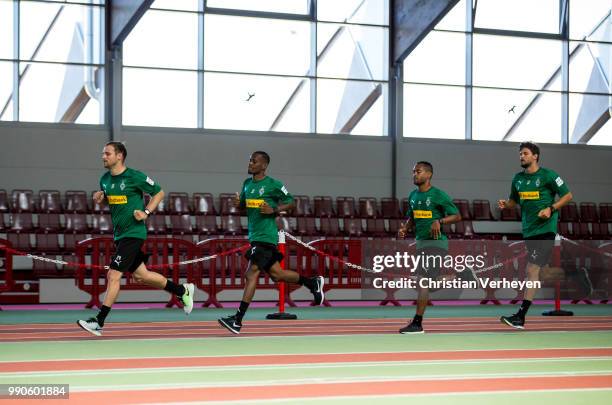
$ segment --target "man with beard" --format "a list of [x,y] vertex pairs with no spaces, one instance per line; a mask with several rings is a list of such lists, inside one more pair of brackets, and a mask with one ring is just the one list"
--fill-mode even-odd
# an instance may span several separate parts
[[[520,164],[523,170],[515,175],[512,181],[510,195],[507,200],[498,200],[499,209],[512,208],[520,204],[522,215],[522,232],[527,248],[527,278],[531,281],[538,281],[540,269],[549,263],[557,232],[558,211],[572,200],[572,195],[563,179],[555,171],[539,166],[540,150],[537,144],[530,142],[524,142],[519,145]],[[524,295],[524,299],[517,313],[510,316],[504,316],[500,318],[501,322],[516,329],[524,329],[525,318],[537,290],[536,288],[527,288]],[[559,200],[555,202],[556,194],[560,196]]]
[[[433,265],[426,263],[420,266],[416,271],[419,278],[437,279],[440,274],[441,260],[448,254],[448,239],[442,230],[442,225],[455,223],[461,221],[461,216],[458,209],[447,194],[443,191],[431,185],[431,179],[433,175],[433,167],[431,163],[424,161],[420,161],[413,167],[413,181],[417,188],[410,193],[407,217],[408,221],[399,228],[398,235],[401,239],[407,235],[408,225],[412,220],[415,227],[417,250],[416,254],[424,257],[433,261]],[[414,334],[423,333],[422,320],[428,301],[429,289],[421,287],[419,282],[416,313],[412,321],[405,327],[398,331],[403,334]]]

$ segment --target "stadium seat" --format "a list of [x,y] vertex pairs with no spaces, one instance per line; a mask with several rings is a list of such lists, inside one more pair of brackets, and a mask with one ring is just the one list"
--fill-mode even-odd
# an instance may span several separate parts
[[320,233],[327,237],[336,237],[341,235],[340,230],[339,222],[338,218],[322,217],[324,218],[320,218]]
[[486,221],[490,221],[494,220],[491,212],[490,201],[481,199],[473,200],[473,220],[481,221],[480,220]]
[[297,225],[296,230],[297,234],[301,236],[314,236],[318,234],[316,226],[315,218],[311,217],[297,217],[296,220]]
[[363,227],[361,218],[344,218],[343,223],[343,231],[346,236],[351,237],[361,237],[363,233]]
[[241,224],[240,216],[236,215],[221,215],[221,225],[220,229],[223,234],[228,235],[241,235],[244,231]]
[[105,198],[101,203],[99,203],[93,202],[93,194],[97,191],[93,191],[91,195],[92,195],[92,213],[101,214],[106,214],[110,213],[110,208]]
[[470,212],[469,205],[469,201],[466,199],[454,199],[453,202],[456,205],[463,220],[467,220],[472,219]]
[[595,203],[591,202],[581,202],[579,206],[580,212],[580,222],[599,222],[599,217],[597,213],[597,207]]
[[500,220],[503,221],[520,221],[521,219],[519,206],[517,204],[517,206],[511,209],[510,208],[506,208],[500,211]]
[[41,232],[50,233],[57,232],[61,232],[62,228],[60,221],[60,214],[38,214],[38,230]]
[[196,215],[195,233],[201,235],[205,235],[205,236],[218,234],[219,231],[216,220],[216,216],[212,215]]
[[221,193],[219,197],[220,203],[220,214],[224,216],[231,215],[240,215],[240,209],[234,206],[234,202],[235,198],[235,193]]
[[599,204],[600,212],[600,222],[604,222],[609,223],[607,222],[612,222],[612,203],[601,203]]
[[168,196],[168,212],[171,214],[187,214],[191,212],[189,205],[189,198],[188,193],[180,192],[170,192]]
[[0,191],[0,214],[3,213],[8,213],[10,210],[7,193],[6,190],[2,189]]
[[295,208],[293,214],[297,217],[312,216],[312,209],[310,199],[310,197],[303,195],[295,195],[294,198],[295,204]]
[[356,210],[355,201],[354,197],[341,196],[336,198],[336,210],[338,217],[347,218],[352,218],[356,216]]
[[191,235],[193,232],[191,221],[191,217],[190,214],[173,214],[175,215],[170,215],[171,231],[173,235]]
[[193,193],[193,203],[194,213],[197,215],[215,215],[216,211],[214,205],[214,199],[212,193]]
[[377,199],[373,197],[359,197],[359,216],[362,218],[376,218],[380,216],[380,212],[379,214]]
[[36,208],[33,191],[31,190],[23,190],[17,189],[12,191],[11,196],[11,211],[16,213],[25,212],[35,212]]
[[65,192],[65,205],[64,212],[69,213],[88,213],[87,193],[84,191],[79,191],[71,190]]
[[44,213],[56,213],[58,214],[62,212],[62,208],[60,192],[56,190],[40,190],[39,193],[39,212]]
[[279,230],[283,230],[291,234],[294,234],[294,230],[291,224],[291,223],[295,221],[288,217],[282,216],[277,216],[276,219],[276,223]]
[[579,221],[579,218],[577,206],[575,202],[569,202],[569,203],[561,208],[560,213],[560,221],[565,222],[575,222]]
[[334,216],[331,197],[327,196],[316,196],[313,198],[314,204],[314,213],[315,217],[330,217]]
[[366,218],[366,226],[365,233],[369,236],[376,237],[376,238],[388,236],[385,227],[385,220],[382,218]]
[[97,234],[109,234],[113,232],[113,228],[111,219],[110,215],[101,213],[97,213],[92,215],[92,233]]
[[400,218],[402,215],[400,208],[399,202],[397,198],[382,198],[381,203],[382,217],[386,219],[396,218]]

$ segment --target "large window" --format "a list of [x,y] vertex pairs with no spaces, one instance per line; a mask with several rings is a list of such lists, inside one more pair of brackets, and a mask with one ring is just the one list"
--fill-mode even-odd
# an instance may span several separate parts
[[[157,0],[126,39],[124,50],[124,90],[123,123],[127,125],[193,127],[220,129],[368,135],[387,135],[388,71],[388,0],[382,0],[281,0],[246,1],[242,0],[208,0],[204,2]],[[176,89],[160,81],[177,80]]]
[[87,1],[38,1],[0,0],[0,120],[9,121],[68,122],[94,124],[104,124],[104,2],[99,0]]
[[612,145],[612,126],[609,122],[612,109],[612,36],[609,0],[478,0],[461,0],[419,44],[404,61],[403,118],[403,135],[409,137],[518,141],[530,139],[540,142]]

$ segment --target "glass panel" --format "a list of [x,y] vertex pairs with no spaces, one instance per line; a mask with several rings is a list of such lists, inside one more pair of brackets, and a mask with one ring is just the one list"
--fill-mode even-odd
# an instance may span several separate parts
[[536,142],[561,143],[561,94],[558,93],[473,88],[473,140],[501,140],[516,141],[531,140]]
[[308,14],[308,0],[259,0],[255,1],[251,0],[207,0],[207,7],[248,10],[255,11],[294,14]]
[[[124,42],[124,66],[142,66],[193,69],[197,69],[198,35],[198,15],[189,13],[148,10]],[[161,26],[167,28],[162,30]]]
[[207,70],[261,73],[272,73],[298,75],[307,75],[310,65],[310,23],[302,21],[214,15],[205,15],[205,66]]
[[104,9],[99,7],[91,7],[75,5],[28,2],[21,2],[20,9],[20,37],[21,58],[45,61],[101,64],[103,59],[103,45],[102,40]]
[[460,139],[465,139],[465,87],[436,86],[404,84],[404,102],[403,133],[405,137]]
[[[23,72],[20,84],[19,121],[53,122],[73,122],[78,117],[79,113],[89,100],[88,94],[85,90],[85,86],[90,86],[91,93],[95,92],[96,87],[101,86],[100,77],[103,77],[103,69],[92,66],[69,65],[38,63],[21,63],[20,68]],[[96,122],[91,122],[97,124],[102,123],[100,119]],[[98,98],[103,99],[102,93]]]
[[449,12],[438,24],[434,29],[446,30],[463,31],[467,31],[466,20],[466,12],[467,0],[462,0],[452,8]]
[[348,78],[372,80],[387,80],[388,72],[388,29],[384,28],[317,23],[318,61],[317,72],[318,76],[334,78]]
[[9,121],[13,120],[12,112],[12,108],[8,112],[8,106],[12,97],[13,89],[13,62],[8,62],[0,61],[0,120],[5,120]]
[[609,0],[570,0],[570,37],[573,39],[584,39],[589,36],[610,12],[612,4]]
[[569,48],[573,51],[570,58],[570,91],[577,92],[612,93],[609,85],[611,77],[611,68],[610,59],[612,56],[612,45],[608,44],[580,42],[572,42]]
[[195,12],[199,11],[199,4],[204,0],[155,0],[150,8],[157,9],[180,10],[187,11],[191,11]]
[[545,86],[546,82],[550,79],[561,65],[562,54],[561,41],[487,35],[474,35],[473,76],[474,85],[485,86],[493,86],[532,89],[541,90],[541,89],[560,90],[560,87]]
[[441,32],[431,31],[417,47],[414,51],[410,53],[404,62],[404,81],[417,82],[465,85],[465,79],[466,47],[466,34]]
[[130,68],[123,68],[123,125],[132,125],[174,127],[197,127],[197,73],[193,72]]
[[0,0],[0,58],[9,59],[14,59],[13,48],[13,1]]
[[204,80],[204,126],[208,128],[267,131],[271,130],[297,132],[309,132],[309,123],[310,111],[309,96],[310,90],[308,80],[298,78],[210,73],[206,73]]
[[[387,92],[387,85],[382,83],[357,81],[317,79],[317,133],[336,133],[370,135],[386,135],[386,128],[385,99]],[[381,96],[383,101],[382,105],[376,104]],[[368,125],[359,125],[362,121]]]
[[610,112],[612,108],[612,98],[607,95],[594,95],[570,94],[569,99],[569,139],[570,143],[584,143],[602,145],[612,145],[610,122]]
[[317,0],[317,20],[343,22],[358,24],[368,24],[388,26],[389,4],[389,0]]
[[535,32],[559,33],[559,0],[479,0],[477,4],[474,25],[478,28],[485,28],[522,31]]

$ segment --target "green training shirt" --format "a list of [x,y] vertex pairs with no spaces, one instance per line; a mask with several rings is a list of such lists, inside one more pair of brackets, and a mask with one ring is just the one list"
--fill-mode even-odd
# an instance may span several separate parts
[[147,234],[145,221],[137,221],[133,215],[134,210],[144,210],[143,192],[152,196],[161,191],[161,187],[153,181],[150,177],[139,171],[127,167],[121,174],[113,175],[109,171],[102,176],[100,180],[100,188],[104,193],[109,205],[110,209],[113,226],[114,240],[119,240],[128,237],[142,239],[146,239]]
[[408,208],[406,215],[414,221],[416,232],[417,248],[432,247],[448,248],[447,236],[441,231],[440,237],[434,243],[430,232],[432,223],[436,220],[439,220],[449,215],[454,215],[458,213],[458,209],[452,201],[452,200],[444,191],[432,186],[427,192],[420,192],[418,188],[412,191],[408,197],[409,201]]
[[523,171],[516,174],[513,179],[509,198],[520,205],[522,213],[522,229],[523,237],[526,238],[548,233],[557,233],[558,211],[554,212],[549,219],[542,219],[538,217],[538,213],[543,209],[549,207],[554,203],[556,193],[561,197],[569,193],[568,187],[558,174],[552,170],[546,168],[540,167],[536,173],[528,174]]
[[268,176],[260,180],[256,180],[249,178],[244,181],[240,198],[241,206],[245,206],[247,210],[248,224],[248,235],[250,243],[256,241],[270,243],[276,245],[278,244],[278,230],[275,219],[275,214],[260,214],[260,208],[264,201],[271,207],[275,208],[280,204],[287,204],[293,202],[293,197],[281,182]]

